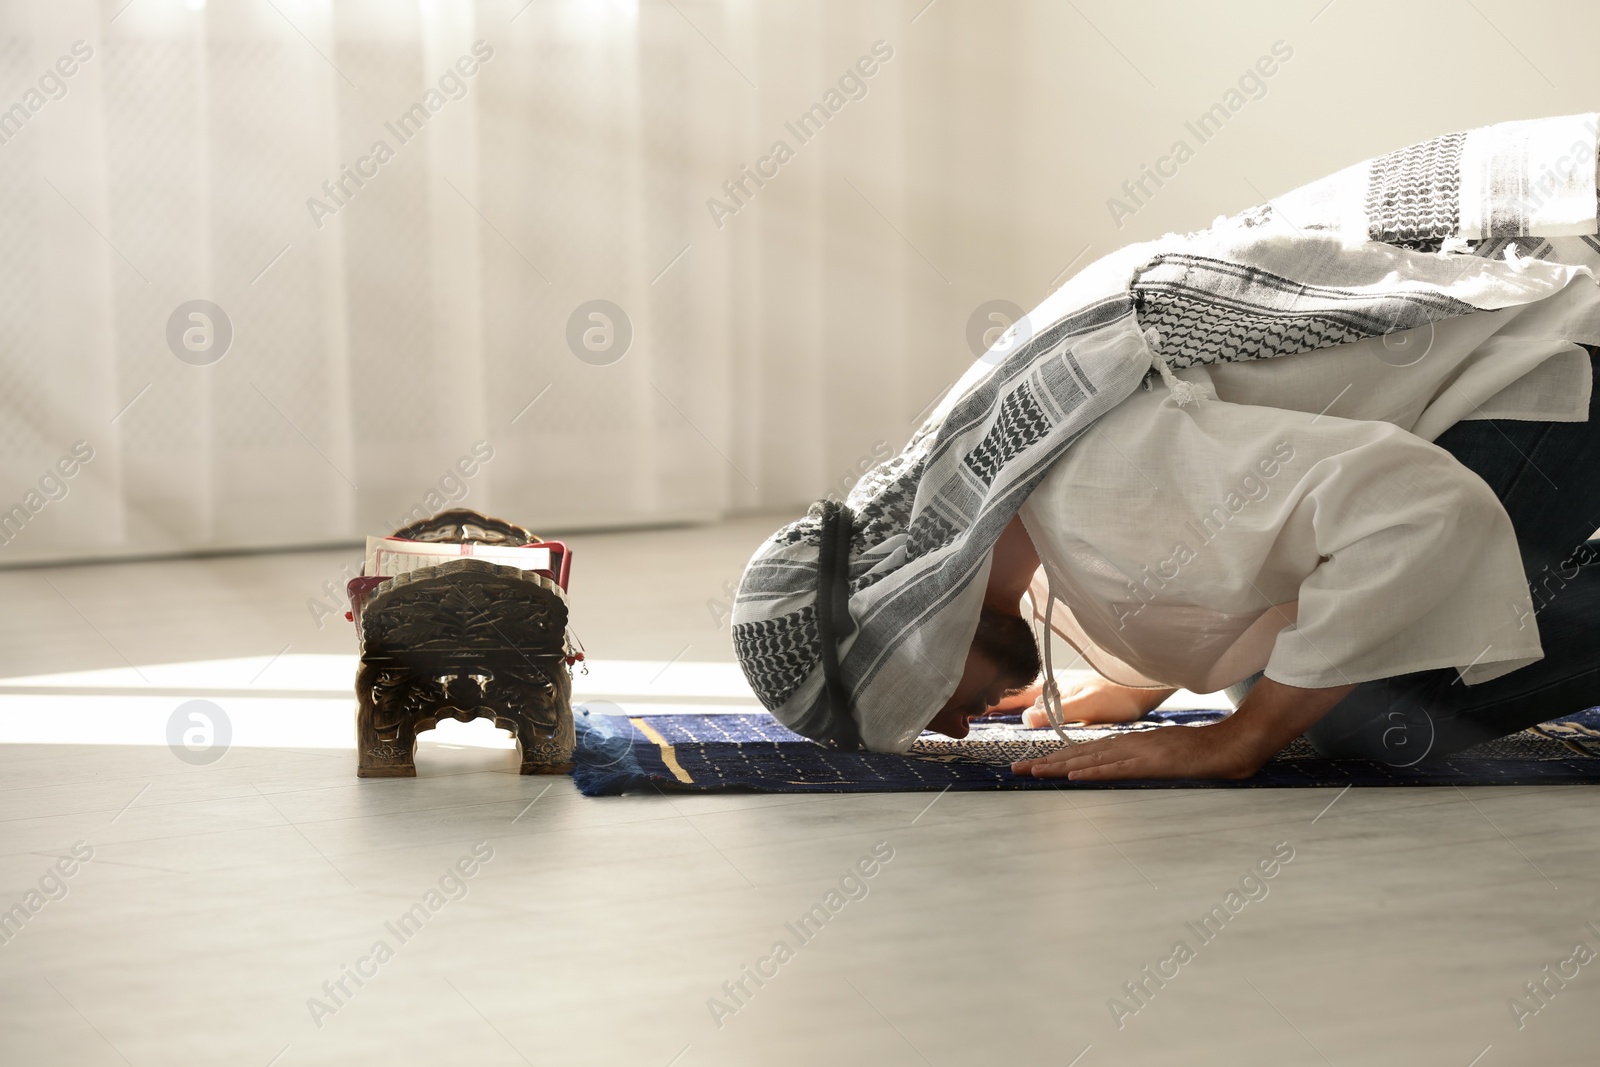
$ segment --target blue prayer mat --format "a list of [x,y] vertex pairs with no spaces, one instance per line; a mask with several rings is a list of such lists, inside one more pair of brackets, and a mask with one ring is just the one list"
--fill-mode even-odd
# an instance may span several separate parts
[[[958,741],[925,731],[907,754],[838,751],[822,747],[782,726],[768,714],[698,714],[622,716],[593,713],[581,705],[575,708],[577,739],[572,776],[584,796],[604,796],[645,789],[697,792],[732,791],[795,793],[1072,788],[1314,787],[1426,785],[1539,785],[1600,783],[1600,707],[1584,711],[1445,757],[1398,766],[1375,761],[1324,759],[1301,737],[1248,779],[1087,782],[1014,776],[1008,766],[1015,760],[1047,754],[1062,745],[1053,730],[1022,727],[1019,716],[995,716],[975,721],[967,738]],[[1075,741],[1143,730],[1209,724],[1225,717],[1222,711],[1157,710],[1136,723],[1068,729]]]

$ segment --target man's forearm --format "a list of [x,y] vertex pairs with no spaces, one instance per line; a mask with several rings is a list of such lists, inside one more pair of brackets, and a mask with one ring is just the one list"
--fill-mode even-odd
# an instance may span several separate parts
[[1262,764],[1317,722],[1354,689],[1354,684],[1327,688],[1302,688],[1291,686],[1262,677],[1253,687],[1240,706],[1232,715],[1214,728],[1226,730],[1234,735],[1235,743],[1249,753],[1256,766]]
[[1131,687],[1123,687],[1136,694],[1146,713],[1152,711],[1161,706],[1166,700],[1181,690],[1173,688],[1163,689],[1135,689]]
[[1168,728],[1116,735],[1064,747],[1045,756],[1013,763],[1013,773],[1038,777],[1066,777],[1085,780],[1176,778],[1240,779],[1250,777],[1270,758],[1317,721],[1355,687],[1351,686],[1306,690],[1262,678],[1236,712],[1218,724],[1195,728]]

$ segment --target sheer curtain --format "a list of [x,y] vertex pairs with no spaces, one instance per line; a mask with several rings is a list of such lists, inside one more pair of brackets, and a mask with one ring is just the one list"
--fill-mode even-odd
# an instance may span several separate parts
[[[1525,86],[1384,108],[1395,86],[1350,84],[1344,73],[1365,46],[1359,19],[1321,18],[1264,1],[1211,12],[1107,4],[813,3],[808,0],[23,0],[0,7],[0,542],[0,562],[344,542],[456,501],[545,530],[705,519],[743,509],[803,506],[903,444],[921,414],[970,362],[973,315],[989,300],[1031,307],[1073,269],[1120,244],[1209,220],[1353,161],[1446,129],[1585,106],[1576,83],[1555,103]],[[1103,208],[1281,36],[1298,50],[1270,85],[1128,219]],[[1402,17],[1428,27],[1443,8],[1423,5]]]
[[[344,541],[455,500],[545,529],[672,521],[806,501],[843,479],[884,440],[900,445],[911,418],[965,355],[916,362],[903,331],[910,287],[944,284],[893,230],[904,224],[903,59],[888,60],[808,144],[784,130],[904,19],[888,6],[819,16],[806,6],[541,0],[533,4],[136,1],[124,7],[40,0],[5,8],[3,64],[14,100],[78,47],[91,53],[0,149],[5,216],[0,472],[10,514],[0,561]],[[774,178],[731,195],[722,188],[784,139],[794,151]],[[578,315],[578,354],[568,340],[574,312],[594,300],[622,310]],[[77,445],[93,455],[67,478],[55,465]]]

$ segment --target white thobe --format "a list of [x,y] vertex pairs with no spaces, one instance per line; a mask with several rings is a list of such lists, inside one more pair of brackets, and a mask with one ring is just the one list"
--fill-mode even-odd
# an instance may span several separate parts
[[1033,599],[1042,609],[1046,579],[1056,599],[1055,627],[1102,675],[1122,684],[1214,692],[1258,672],[1290,686],[1321,688],[1453,666],[1467,685],[1485,681],[1543,657],[1517,543],[1505,510],[1485,483],[1432,441],[1452,425],[1466,419],[1585,421],[1592,382],[1588,355],[1573,342],[1600,345],[1600,287],[1581,279],[1541,302],[1463,316],[1427,327],[1296,356],[1193,368],[1177,375],[1204,388],[1213,398],[1180,407],[1158,379],[1113,410],[1063,456],[1019,512],[1043,564]]

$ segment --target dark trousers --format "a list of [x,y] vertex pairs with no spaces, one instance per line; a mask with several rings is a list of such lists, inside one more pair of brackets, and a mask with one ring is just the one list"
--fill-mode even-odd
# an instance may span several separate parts
[[1436,441],[1494,489],[1506,509],[1518,538],[1545,657],[1540,661],[1476,686],[1462,685],[1455,669],[1432,670],[1361,684],[1304,735],[1321,754],[1332,757],[1377,759],[1395,765],[1409,765],[1429,756],[1443,756],[1551,719],[1600,705],[1600,541],[1588,540],[1600,525],[1600,350],[1590,349],[1597,377],[1587,423],[1473,421],[1458,423]]

